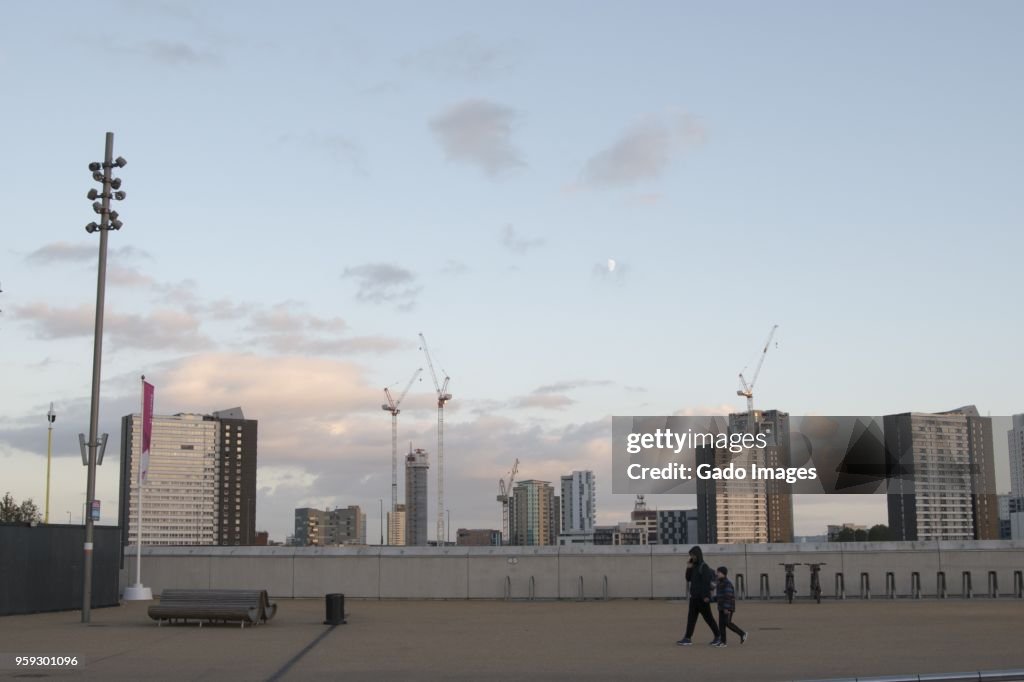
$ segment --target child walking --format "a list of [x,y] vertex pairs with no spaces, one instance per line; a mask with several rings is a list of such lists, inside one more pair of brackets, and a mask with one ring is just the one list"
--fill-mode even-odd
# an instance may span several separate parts
[[733,621],[736,606],[735,589],[728,577],[728,569],[723,566],[718,568],[716,573],[717,583],[715,600],[718,606],[718,624],[720,632],[720,639],[715,646],[722,647],[727,647],[727,631],[731,630],[740,636],[740,642],[744,644],[748,637],[747,633],[736,625]]

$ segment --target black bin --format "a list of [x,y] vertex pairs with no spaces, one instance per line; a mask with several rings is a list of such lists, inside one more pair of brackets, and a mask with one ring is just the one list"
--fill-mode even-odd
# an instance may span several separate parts
[[345,618],[344,605],[345,599],[344,594],[335,593],[325,595],[326,619],[323,624],[332,625],[345,624]]

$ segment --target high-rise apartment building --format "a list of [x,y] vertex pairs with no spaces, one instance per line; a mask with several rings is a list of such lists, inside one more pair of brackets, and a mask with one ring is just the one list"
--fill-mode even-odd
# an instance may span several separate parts
[[630,526],[642,529],[646,536],[644,543],[628,543],[631,544],[658,544],[658,515],[656,510],[648,509],[644,495],[637,495],[635,500],[634,507],[630,517]]
[[[240,407],[211,414],[154,415],[149,464],[142,503],[142,542],[146,545],[251,545],[255,543],[257,439],[257,421],[245,419]],[[138,533],[138,473],[141,457],[141,414],[122,417],[121,442],[120,516],[126,544],[135,544]]]
[[461,546],[501,546],[501,531],[493,529],[469,529],[461,528],[457,530],[456,541],[456,545]]
[[981,416],[973,405],[942,413],[908,413],[888,415],[883,418],[886,450],[899,467],[901,474],[889,481],[888,509],[890,529],[894,540],[940,540],[999,539],[998,502],[995,490],[993,441],[991,418]]
[[657,510],[657,543],[666,545],[698,544],[698,516],[696,508],[687,510]]
[[557,545],[560,522],[560,498],[554,494],[554,489],[549,482],[536,480],[526,480],[516,484],[509,502],[510,528],[510,545]]
[[405,544],[409,546],[426,546],[428,542],[427,534],[428,520],[428,482],[429,464],[427,451],[419,448],[411,450],[406,457],[405,500]]
[[1010,468],[1010,495],[1019,498],[1024,498],[1024,414],[1012,415],[1012,427],[1007,433],[1008,449]]
[[596,515],[596,490],[594,472],[589,471],[576,471],[561,477],[560,527],[559,544],[592,544]]
[[366,516],[358,505],[349,507],[324,510],[309,508],[300,508],[295,510],[295,520],[293,544],[299,546],[322,546],[361,545],[366,544]]
[[[748,479],[697,481],[698,505],[698,533],[700,543],[736,543],[794,542],[792,494],[784,481]],[[738,454],[721,448],[698,447],[696,451],[697,464],[709,464],[722,468],[731,463],[748,470],[752,464],[774,468],[790,466],[790,434],[788,413],[775,410],[754,410],[752,421],[750,412],[730,414],[728,430],[730,434],[743,433],[764,434],[767,446],[763,448],[746,448]]]
[[388,545],[393,546],[404,546],[406,543],[406,537],[405,533],[406,527],[406,509],[404,504],[397,504],[395,511],[387,512],[388,536]]

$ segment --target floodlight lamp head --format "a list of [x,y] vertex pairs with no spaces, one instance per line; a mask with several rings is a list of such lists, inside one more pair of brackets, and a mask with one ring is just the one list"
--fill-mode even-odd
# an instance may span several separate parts
[[102,172],[98,171],[94,171],[92,175],[93,179],[98,182],[102,182],[104,180],[104,176]]
[[95,188],[89,190],[87,194],[87,198],[90,200],[95,200],[98,198],[99,194]]
[[124,158],[120,156],[116,158],[114,162],[113,162],[116,167],[123,168],[126,164],[127,163],[125,159]]
[[100,229],[98,224],[94,222],[91,222],[85,226],[86,231],[90,234]]
[[116,220],[119,216],[118,212],[113,210],[109,212],[109,216],[110,220]]
[[123,191],[118,191],[114,193],[114,198],[117,200],[124,200],[126,197],[126,193]]
[[124,224],[120,221],[115,219],[116,220],[111,221],[110,226],[111,224],[111,229],[118,230],[120,230],[123,225]]
[[120,178],[113,178],[110,183],[111,187],[115,190],[119,189],[121,185],[122,182]]
[[103,212],[103,207],[101,203],[97,201],[92,204],[92,207],[95,213],[100,214],[104,213]]
[[102,166],[99,162],[93,162],[88,165],[90,171],[96,172],[101,170]]

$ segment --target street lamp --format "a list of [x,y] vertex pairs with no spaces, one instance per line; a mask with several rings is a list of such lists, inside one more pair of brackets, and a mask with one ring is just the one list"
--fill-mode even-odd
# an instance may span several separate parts
[[48,424],[47,468],[46,479],[45,512],[44,510],[44,524],[48,524],[50,496],[51,463],[52,453],[52,434],[53,426],[56,416],[53,408],[53,404],[51,401],[49,410],[47,414]]
[[119,230],[123,225],[116,211],[110,209],[111,200],[124,200],[124,192],[113,190],[121,185],[120,179],[111,177],[114,168],[123,168],[127,162],[121,157],[113,158],[113,132],[106,132],[104,161],[89,163],[93,179],[101,184],[101,192],[89,191],[86,198],[95,200],[91,207],[99,217],[99,223],[91,222],[85,228],[88,233],[99,232],[100,238],[98,262],[91,400],[88,448],[87,462],[87,479],[83,578],[83,601],[81,622],[89,624],[91,611],[94,525],[91,513],[95,496],[96,466],[102,461],[101,441],[98,431],[98,426],[106,270],[108,231]]

